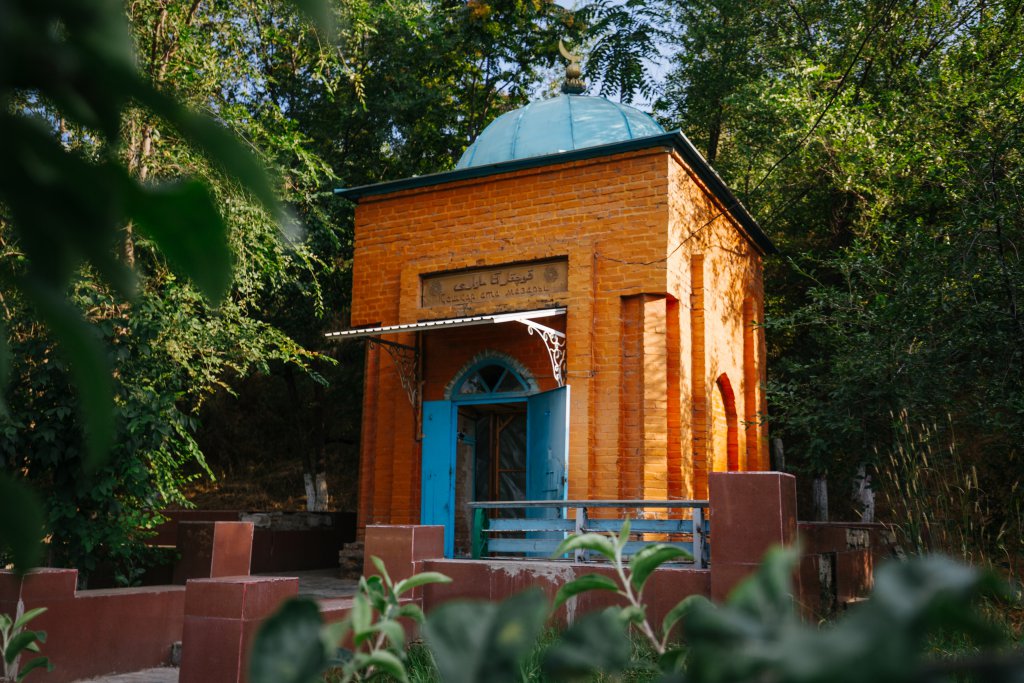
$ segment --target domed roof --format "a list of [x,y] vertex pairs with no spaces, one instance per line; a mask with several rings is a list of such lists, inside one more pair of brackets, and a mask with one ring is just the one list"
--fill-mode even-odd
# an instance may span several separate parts
[[603,97],[563,94],[553,98],[534,102],[500,116],[491,123],[465,151],[455,167],[459,169],[557,153],[662,134],[666,132],[652,117],[632,107],[612,102]]

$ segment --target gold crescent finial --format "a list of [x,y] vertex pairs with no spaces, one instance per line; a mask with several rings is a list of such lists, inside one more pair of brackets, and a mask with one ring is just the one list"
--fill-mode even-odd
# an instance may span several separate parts
[[562,39],[559,39],[558,44],[559,50],[562,56],[568,61],[577,63],[580,61],[580,57],[570,52],[566,47]]
[[586,84],[581,78],[580,57],[570,52],[566,47],[562,39],[559,39],[558,47],[561,54],[569,63],[566,66],[566,76],[561,91],[566,94],[582,94],[586,89]]

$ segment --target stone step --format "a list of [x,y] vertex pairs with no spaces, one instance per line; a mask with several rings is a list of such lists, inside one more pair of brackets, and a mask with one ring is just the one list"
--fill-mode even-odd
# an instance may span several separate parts
[[345,544],[339,552],[339,575],[343,578],[358,578],[362,573],[365,553],[364,548],[364,543],[360,541]]

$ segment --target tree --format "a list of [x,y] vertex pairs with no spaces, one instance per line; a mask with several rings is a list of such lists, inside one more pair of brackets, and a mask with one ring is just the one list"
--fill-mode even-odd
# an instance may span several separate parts
[[1014,45],[1020,34],[1020,7],[1015,3],[940,2],[927,5],[890,1],[857,6],[818,2],[767,2],[748,14],[728,2],[692,5],[679,13],[680,52],[659,110],[693,136],[716,160],[716,167],[779,244],[784,256],[767,264],[771,420],[801,472],[826,473],[842,483],[895,442],[894,416],[906,411],[914,422],[940,426],[932,438],[958,442],[994,491],[1009,467],[1019,473],[1019,449],[1015,435],[1022,425],[1021,270],[1017,247],[1023,235],[1019,209],[1022,87]]
[[[260,72],[259,87],[244,86],[235,96],[248,107],[272,107],[283,114],[302,140],[302,148],[336,171],[335,185],[351,186],[450,169],[465,147],[497,114],[526,102],[545,77],[554,57],[558,38],[570,15],[548,2],[421,2],[374,3],[356,19],[344,4],[336,7],[341,49],[324,51],[323,38],[302,24],[277,16],[272,5],[260,12],[251,7],[244,11],[259,38],[239,47]],[[356,472],[362,347],[324,343],[322,332],[347,326],[352,250],[351,207],[327,193],[319,193],[298,209],[309,230],[307,245],[318,260],[316,269],[295,272],[296,277],[267,295],[259,315],[307,348],[340,360],[336,367],[318,358],[309,361],[316,372],[330,381],[326,386],[308,374],[280,364],[272,365],[270,375],[236,385],[246,394],[237,402],[218,399],[204,411],[202,438],[225,465],[244,462],[260,444],[274,452],[298,452],[304,463],[311,510],[322,504],[328,460],[340,471]],[[258,405],[262,418],[245,420],[241,411]],[[343,495],[354,489],[343,478],[337,490]],[[354,506],[354,500],[338,499],[337,506]]]
[[[159,86],[184,44],[200,3],[194,3],[182,17],[172,17],[169,4],[155,4],[148,79],[135,70],[130,27],[118,2],[79,3],[70,0],[47,3],[6,2],[0,32],[0,146],[8,162],[0,172],[5,328],[0,378],[6,385],[12,373],[10,347],[19,352],[13,368],[18,374],[5,396],[10,407],[3,416],[5,468],[0,481],[0,520],[5,548],[20,571],[35,563],[44,522],[40,503],[24,481],[54,487],[48,523],[59,535],[61,518],[89,521],[127,508],[144,517],[153,498],[136,500],[140,479],[156,476],[158,495],[173,494],[182,461],[196,456],[181,411],[159,360],[146,369],[158,376],[155,387],[122,366],[113,380],[108,352],[119,362],[129,358],[141,363],[160,336],[132,335],[134,325],[153,333],[150,304],[169,288],[176,292],[165,301],[205,315],[182,332],[223,332],[241,307],[226,295],[232,284],[228,227],[208,186],[196,179],[180,180],[183,168],[202,172],[233,192],[266,225],[285,224],[273,186],[259,162],[218,122],[192,112]],[[159,177],[154,168],[155,116],[166,125],[162,132],[181,141],[173,158],[177,172]],[[196,378],[212,379],[233,362],[223,354],[210,362],[178,367],[197,399],[206,388],[195,384]],[[261,341],[264,350],[298,359],[297,350],[264,326],[242,326]],[[151,427],[140,415],[159,416],[161,429],[138,440],[118,439],[118,453],[109,458],[118,428],[133,432]],[[177,361],[194,349],[173,342],[155,350],[155,356]],[[115,509],[81,509],[76,500],[98,497]],[[70,379],[79,394],[74,410],[67,400]],[[105,347],[96,336],[104,334],[124,345]],[[194,284],[181,286],[174,273],[184,274]],[[147,248],[145,268],[141,267],[140,244]],[[140,520],[123,513],[117,517],[128,524]],[[60,554],[63,538],[58,535],[52,548]],[[113,489],[120,484],[127,490],[120,500]],[[84,538],[87,553],[98,538]],[[206,301],[224,303],[216,312]]]
[[[74,2],[11,5],[3,30],[0,95],[7,106],[0,130],[9,159],[0,198],[7,208],[0,229],[7,250],[5,312],[13,362],[5,395],[12,410],[3,418],[5,534],[20,569],[33,562],[30,538],[45,526],[52,534],[50,562],[79,565],[84,577],[102,561],[116,563],[125,577],[141,562],[138,528],[152,526],[167,503],[184,503],[180,487],[208,469],[195,437],[200,411],[214,393],[231,392],[253,370],[282,377],[293,399],[307,479],[323,481],[325,383],[336,363],[321,350],[320,332],[345,317],[351,239],[350,212],[323,190],[338,182],[362,182],[444,168],[496,112],[524,102],[540,71],[533,54],[547,42],[551,60],[563,12],[548,3],[337,3],[330,12],[338,33],[311,26],[286,7],[264,0],[230,4],[132,2],[125,17],[116,1],[81,9]],[[326,506],[326,484],[309,486],[310,508]],[[346,372],[333,390],[351,395],[359,373]],[[22,482],[46,491],[45,515]],[[228,130],[240,134],[256,154],[238,145]],[[262,172],[263,164],[277,171],[274,183]]]

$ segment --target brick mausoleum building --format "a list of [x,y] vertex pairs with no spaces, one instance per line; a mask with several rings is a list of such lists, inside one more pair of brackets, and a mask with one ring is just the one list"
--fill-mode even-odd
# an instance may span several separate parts
[[466,552],[468,519],[467,500],[706,498],[709,471],[768,469],[765,413],[762,257],[774,249],[764,233],[684,135],[666,131],[644,112],[597,97],[581,96],[570,78],[565,93],[502,115],[486,128],[452,171],[338,191],[357,203],[351,329],[331,336],[367,338],[359,494],[359,524],[444,524],[448,556]]

